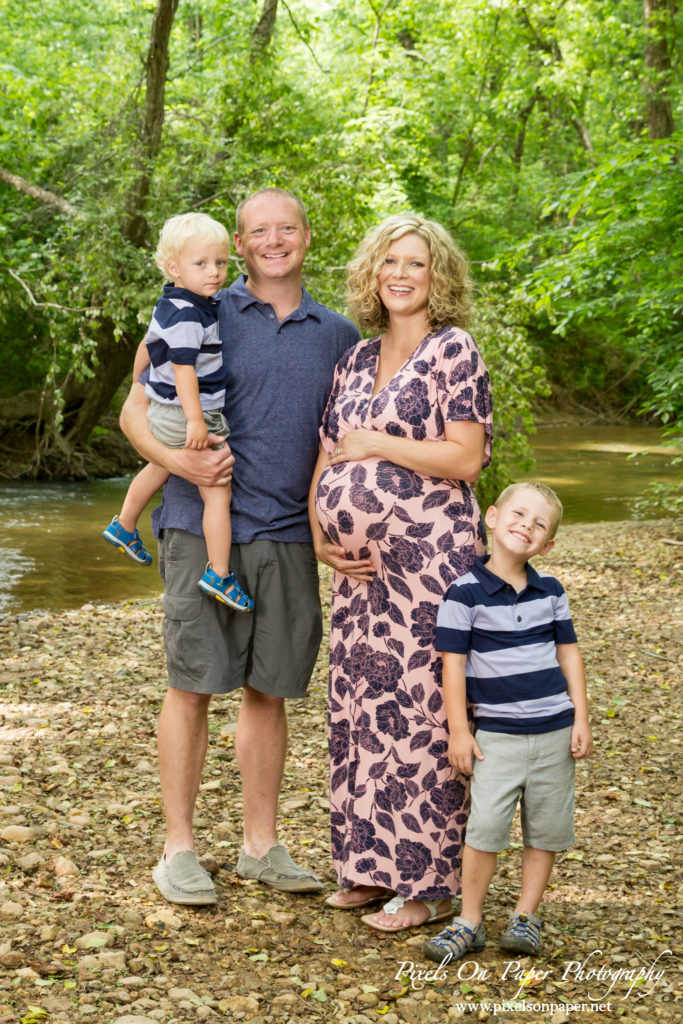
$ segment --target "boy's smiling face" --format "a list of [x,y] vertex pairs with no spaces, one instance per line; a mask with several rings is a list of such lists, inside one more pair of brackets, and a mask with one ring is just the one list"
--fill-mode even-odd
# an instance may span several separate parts
[[485,518],[486,525],[492,530],[494,548],[507,553],[517,559],[526,561],[538,553],[545,554],[553,547],[554,542],[553,538],[557,520],[557,511],[547,499],[534,488],[520,488],[500,507],[492,506],[488,509]]

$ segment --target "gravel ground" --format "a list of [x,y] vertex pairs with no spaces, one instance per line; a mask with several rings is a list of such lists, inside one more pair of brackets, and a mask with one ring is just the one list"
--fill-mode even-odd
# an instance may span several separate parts
[[[677,942],[676,890],[681,832],[677,685],[681,630],[674,606],[683,537],[672,522],[566,526],[545,566],[564,581],[588,670],[596,751],[577,773],[577,845],[559,858],[544,905],[545,935],[541,957],[512,959],[496,946],[519,883],[520,832],[500,864],[487,906],[488,947],[475,959],[440,970],[420,954],[425,931],[385,937],[372,932],[354,914],[330,910],[319,897],[287,897],[236,877],[241,802],[233,746],[238,697],[215,699],[210,716],[210,746],[196,819],[198,848],[220,891],[219,904],[207,909],[169,907],[150,882],[163,831],[155,762],[155,725],[165,684],[158,601],[89,606],[59,615],[34,613],[0,620],[0,1023],[49,1021],[136,1024],[207,1021],[296,1022],[444,1022],[460,1019],[532,1022],[673,1021],[683,1019],[675,1002],[681,980],[673,955]],[[334,889],[329,853],[325,709],[327,651],[321,653],[308,700],[290,705],[290,749],[281,804],[281,839]],[[322,586],[329,604],[329,579]]]

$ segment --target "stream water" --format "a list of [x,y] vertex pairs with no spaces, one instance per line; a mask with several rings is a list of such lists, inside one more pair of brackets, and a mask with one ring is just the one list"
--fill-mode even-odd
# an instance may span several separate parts
[[[81,483],[21,483],[0,485],[0,613],[77,608],[89,601],[115,601],[160,595],[162,588],[155,561],[151,567],[138,566],[99,536],[121,504],[129,480],[121,478]],[[547,483],[558,491],[565,507],[565,522],[592,522],[621,520],[631,518],[630,501],[651,483],[674,478],[678,469],[670,465],[671,454],[661,447],[660,432],[654,427],[590,427],[586,428],[544,427],[534,437],[536,466],[531,476]],[[141,519],[140,532],[155,555],[149,508]],[[628,459],[627,455],[649,449],[648,454]]]

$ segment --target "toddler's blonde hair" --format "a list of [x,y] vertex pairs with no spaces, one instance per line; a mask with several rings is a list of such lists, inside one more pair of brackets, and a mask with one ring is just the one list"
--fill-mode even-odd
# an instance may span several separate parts
[[170,217],[164,224],[160,232],[158,244],[154,256],[155,263],[162,272],[166,275],[169,262],[177,260],[180,255],[185,244],[192,238],[197,238],[212,244],[225,244],[229,251],[230,238],[226,228],[220,223],[203,213],[187,213]]

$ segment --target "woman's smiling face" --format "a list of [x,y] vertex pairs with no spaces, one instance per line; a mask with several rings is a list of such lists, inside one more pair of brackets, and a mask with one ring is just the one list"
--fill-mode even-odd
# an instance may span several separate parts
[[426,241],[417,234],[410,233],[391,243],[378,277],[378,293],[382,302],[390,314],[401,316],[409,316],[426,310],[429,298],[431,257]]

